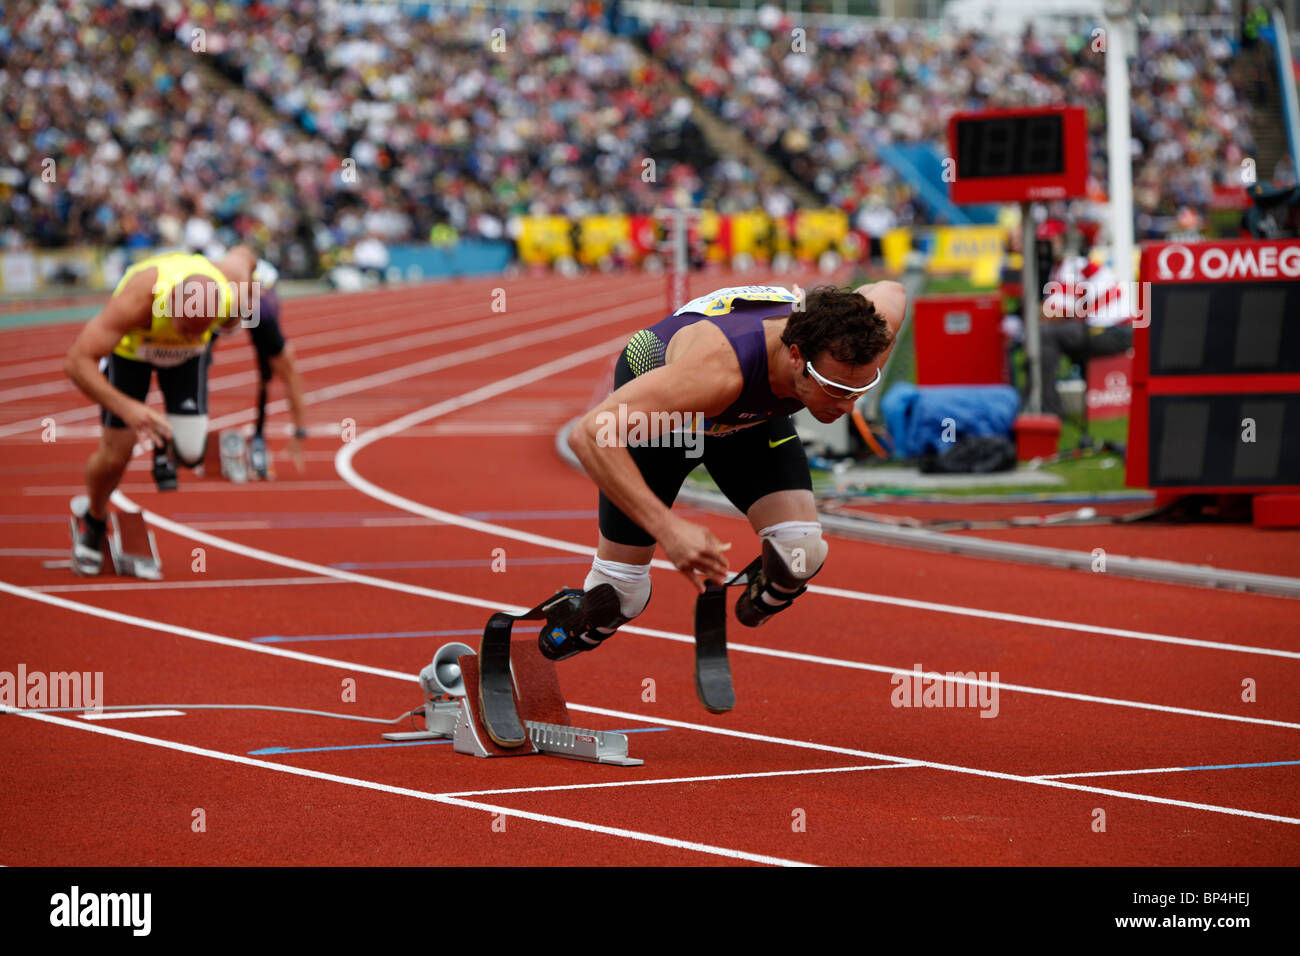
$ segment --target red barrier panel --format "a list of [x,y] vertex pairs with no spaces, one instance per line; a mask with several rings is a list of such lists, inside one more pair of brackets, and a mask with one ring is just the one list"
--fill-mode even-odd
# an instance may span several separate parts
[[991,294],[978,295],[948,295],[917,298],[913,314],[913,333],[915,338],[917,385],[1001,384],[1008,381],[1006,349],[1001,326],[1003,316],[1000,296]]

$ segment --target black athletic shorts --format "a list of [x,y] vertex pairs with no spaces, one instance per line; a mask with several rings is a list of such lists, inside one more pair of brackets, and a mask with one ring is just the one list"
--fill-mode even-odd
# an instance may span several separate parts
[[[101,368],[111,385],[130,397],[143,402],[147,397],[153,372],[157,372],[159,387],[163,394],[167,413],[174,415],[206,415],[208,411],[208,368],[212,351],[208,349],[178,366],[163,368],[154,366],[150,363],[126,358],[111,354],[101,362]],[[127,427],[125,422],[105,408],[101,408],[101,424],[107,428],[123,429]]]
[[[665,505],[671,507],[685,478],[701,463],[722,492],[743,514],[764,495],[783,490],[812,490],[811,478],[805,453],[790,417],[783,416],[722,436],[701,436],[703,455],[692,457],[701,448],[637,446],[627,448],[649,487]],[[601,534],[612,542],[633,546],[653,545],[656,540],[626,515],[601,492],[599,499],[599,526]],[[615,367],[614,388],[620,387],[634,377],[624,352]]]

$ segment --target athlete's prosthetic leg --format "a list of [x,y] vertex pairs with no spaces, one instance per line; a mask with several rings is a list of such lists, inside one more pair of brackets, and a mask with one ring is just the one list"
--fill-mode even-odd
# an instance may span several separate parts
[[539,636],[539,648],[544,656],[555,661],[562,661],[582,652],[595,649],[621,626],[639,615],[648,604],[651,592],[650,565],[635,565],[596,558],[584,584],[584,592],[566,588],[567,599],[554,604],[547,612],[547,621]]
[[485,728],[492,740],[502,747],[519,747],[528,739],[515,707],[511,664],[511,630],[514,622],[521,620],[545,620],[538,639],[539,650],[546,657],[556,662],[596,647],[623,623],[640,613],[648,603],[650,587],[649,566],[627,565],[596,559],[585,590],[563,588],[537,606],[522,614],[494,613],[488,621],[479,650],[479,697]]
[[786,608],[807,589],[807,582],[819,572],[824,563],[828,548],[822,537],[820,523],[791,521],[770,526],[759,531],[763,542],[761,556],[745,569],[746,581],[745,588],[734,606],[737,618],[744,626],[759,627],[774,614]]
[[726,587],[743,586],[744,590],[736,602],[736,614],[741,623],[753,627],[761,625],[773,614],[789,606],[806,588],[806,582],[820,570],[828,552],[818,522],[781,522],[761,530],[762,555],[722,585],[709,583],[696,601],[695,616],[696,688],[701,703],[711,712],[723,714],[735,706],[735,696],[727,652]]

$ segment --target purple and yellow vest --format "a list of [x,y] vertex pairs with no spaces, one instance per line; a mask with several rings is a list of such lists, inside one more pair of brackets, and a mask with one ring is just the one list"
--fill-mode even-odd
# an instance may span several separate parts
[[764,422],[772,418],[790,415],[804,407],[798,400],[773,396],[770,387],[766,340],[762,323],[764,319],[787,317],[798,297],[784,288],[764,286],[745,286],[720,289],[689,302],[672,315],[635,334],[626,347],[625,356],[633,375],[638,376],[664,365],[667,347],[673,335],[682,328],[700,321],[711,321],[723,332],[736,354],[744,381],[740,396],[722,412],[704,420],[704,433],[714,436],[723,436]]

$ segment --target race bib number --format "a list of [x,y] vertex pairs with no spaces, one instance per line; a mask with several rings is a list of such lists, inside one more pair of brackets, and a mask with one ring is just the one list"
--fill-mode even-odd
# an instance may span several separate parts
[[136,351],[136,358],[141,361],[147,362],[157,367],[169,368],[181,365],[198,355],[204,350],[205,346],[197,347],[167,346],[142,344]]
[[735,300],[749,301],[798,302],[797,296],[785,288],[770,286],[740,286],[720,289],[691,301],[679,309],[673,314],[696,313],[712,316],[731,313]]

